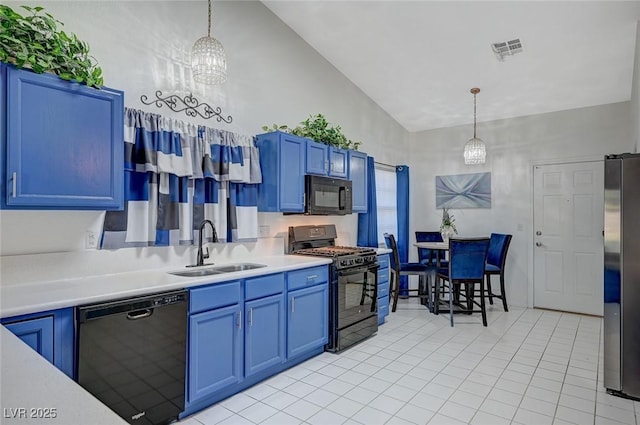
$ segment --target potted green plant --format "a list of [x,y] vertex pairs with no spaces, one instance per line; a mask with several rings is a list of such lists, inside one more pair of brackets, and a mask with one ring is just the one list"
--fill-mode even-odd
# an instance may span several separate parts
[[340,126],[332,126],[321,113],[308,118],[300,123],[300,125],[292,129],[286,125],[278,125],[274,123],[272,127],[264,126],[261,128],[265,131],[282,131],[302,137],[308,138],[320,143],[338,147],[344,149],[350,149],[357,150],[361,143],[349,139],[344,135]]
[[48,13],[44,12],[42,7],[21,6],[29,13],[23,16],[6,5],[0,5],[0,61],[12,64],[19,68],[27,68],[37,73],[51,72],[66,80],[71,80],[98,88],[103,85],[102,70],[97,65],[95,60],[89,53],[89,47],[87,43],[81,40],[74,34],[67,34],[58,27],[64,25]]
[[442,217],[440,229],[441,234],[444,242],[448,243],[449,238],[454,234],[458,233],[455,223],[455,219],[453,215],[449,213],[449,209],[443,207],[442,212]]

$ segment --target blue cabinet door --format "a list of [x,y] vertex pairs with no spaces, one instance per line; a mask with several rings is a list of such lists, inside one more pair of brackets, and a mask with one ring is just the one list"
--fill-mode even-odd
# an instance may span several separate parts
[[239,383],[242,379],[243,329],[242,309],[238,304],[227,307],[213,310],[197,314],[191,315],[189,321],[188,394],[188,402],[192,403],[217,391]]
[[388,254],[378,255],[378,262],[380,266],[378,273],[378,324],[380,325],[385,322],[385,318],[389,313],[389,301],[390,303],[389,294],[390,286],[389,263],[390,259]]
[[306,148],[307,149],[306,156],[306,174],[323,175],[327,175],[328,171],[328,145],[308,140]]
[[333,147],[329,147],[329,168],[328,175],[333,177],[344,178],[348,178],[348,151],[346,150]]
[[258,135],[256,144],[260,152],[260,161],[262,173],[262,182],[258,187],[258,210],[262,212],[304,212],[304,182],[306,147],[307,139],[277,131]]
[[367,157],[366,153],[350,150],[348,153],[349,157],[348,161],[349,165],[349,178],[352,182],[352,186],[353,212],[366,213],[368,209],[368,201],[367,186],[368,182],[367,167]]
[[55,366],[74,380],[75,370],[75,321],[73,308],[60,309],[2,319],[2,324]]
[[289,292],[287,300],[288,304],[287,345],[287,357],[292,358],[315,348],[325,345],[328,340],[328,286],[327,283]]
[[282,135],[281,140],[280,181],[280,211],[285,212],[300,212],[304,211],[304,174],[306,146],[306,140],[296,137],[291,137],[288,135]]
[[38,74],[2,64],[3,69],[6,110],[6,167],[4,174],[2,206],[6,208],[93,209],[110,210],[123,208],[124,149],[123,134],[123,93],[109,88],[97,89],[62,80],[51,74]]
[[40,318],[30,319],[4,325],[8,329],[33,349],[49,361],[54,364],[54,320],[53,316],[46,316]]
[[272,366],[283,363],[285,359],[285,320],[284,297],[283,293],[251,301],[245,303],[245,376],[250,376]]

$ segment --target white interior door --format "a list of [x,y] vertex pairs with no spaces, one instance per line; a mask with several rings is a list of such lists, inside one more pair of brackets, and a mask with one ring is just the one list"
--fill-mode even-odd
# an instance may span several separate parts
[[602,161],[584,162],[534,166],[534,307],[544,308],[598,315],[603,315],[603,182],[604,166]]

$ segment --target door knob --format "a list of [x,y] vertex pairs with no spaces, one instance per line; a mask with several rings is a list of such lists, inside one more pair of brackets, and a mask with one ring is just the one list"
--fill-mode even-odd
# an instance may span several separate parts
[[539,247],[543,246],[542,245],[542,243],[540,242],[536,242],[536,246]]
[[542,235],[542,232],[540,231],[536,231],[536,235],[538,236]]

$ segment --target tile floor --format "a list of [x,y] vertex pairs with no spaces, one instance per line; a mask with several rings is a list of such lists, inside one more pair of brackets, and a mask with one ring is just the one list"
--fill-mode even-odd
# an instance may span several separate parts
[[600,318],[548,311],[516,308],[507,313],[495,305],[489,312],[489,327],[483,328],[478,315],[468,316],[455,315],[456,325],[451,329],[447,315],[434,316],[412,300],[400,300],[397,312],[391,314],[375,336],[339,354],[324,353],[181,421],[182,425],[245,424],[304,424],[321,425],[344,424],[465,424],[582,425],[637,424],[640,413],[640,403],[608,395],[602,387],[602,322]]

